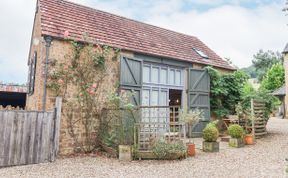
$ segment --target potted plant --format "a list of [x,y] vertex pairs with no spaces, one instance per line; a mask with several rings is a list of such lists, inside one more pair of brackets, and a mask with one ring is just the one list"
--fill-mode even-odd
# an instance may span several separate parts
[[204,138],[203,145],[203,151],[206,152],[219,152],[219,142],[217,142],[218,136],[219,136],[219,132],[217,128],[213,125],[209,124],[211,125],[207,125],[203,131],[203,140]]
[[246,130],[246,133],[244,137],[244,141],[246,145],[253,145],[254,143],[254,135],[250,132],[252,131]]
[[244,137],[244,130],[240,125],[236,124],[233,124],[228,127],[228,134],[232,137],[229,140],[229,146],[239,148],[244,146],[243,135]]
[[189,138],[188,142],[186,143],[187,149],[187,155],[190,156],[195,156],[196,151],[195,150],[195,145],[193,141],[194,140],[189,139],[194,135],[192,135],[193,126],[196,125],[203,116],[202,112],[198,110],[193,110],[195,111],[189,111],[189,112],[184,114],[181,116],[181,120],[184,121],[188,129],[188,138]]
[[156,159],[163,160],[174,160],[184,158],[186,158],[186,147],[184,143],[183,142],[179,142],[169,143],[164,140],[159,139],[158,141],[157,139],[152,148],[152,152]]

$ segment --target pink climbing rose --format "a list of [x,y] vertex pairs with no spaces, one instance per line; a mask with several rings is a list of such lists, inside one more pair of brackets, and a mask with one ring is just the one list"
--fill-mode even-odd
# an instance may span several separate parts
[[69,66],[67,65],[66,64],[63,68],[64,70],[68,70]]
[[95,82],[92,86],[92,88],[95,88],[93,89],[97,88],[97,84]]
[[56,82],[59,82],[57,83],[61,85],[64,84],[64,81],[61,79],[60,79]]

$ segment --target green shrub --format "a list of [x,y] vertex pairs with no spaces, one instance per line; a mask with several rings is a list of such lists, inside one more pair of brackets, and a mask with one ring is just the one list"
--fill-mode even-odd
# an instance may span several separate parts
[[207,142],[213,142],[217,141],[218,135],[219,137],[219,132],[217,128],[214,126],[213,125],[209,126],[209,123],[203,131],[203,139]]
[[214,120],[216,121],[209,122],[206,127],[216,127],[217,128],[219,121],[220,120]]
[[242,138],[244,134],[244,130],[241,126],[237,124],[232,124],[234,125],[230,125],[228,128],[228,134],[233,138]]
[[152,152],[155,154],[158,159],[173,159],[175,156],[175,154],[181,155],[179,156],[183,158],[186,157],[187,148],[186,147],[183,142],[175,143],[168,143],[163,140],[157,140],[153,146],[152,148]]

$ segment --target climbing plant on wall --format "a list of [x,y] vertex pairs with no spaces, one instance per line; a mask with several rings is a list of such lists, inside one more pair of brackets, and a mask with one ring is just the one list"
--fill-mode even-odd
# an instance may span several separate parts
[[[79,151],[86,152],[90,152],[95,148],[96,142],[96,136],[103,107],[109,102],[106,90],[103,84],[106,79],[109,75],[111,76],[110,72],[111,64],[116,63],[119,55],[119,50],[111,48],[112,47],[97,44],[86,36],[84,36],[84,41],[88,41],[90,43],[83,43],[70,39],[66,39],[66,43],[70,44],[70,52],[65,57],[65,61],[58,60],[50,61],[48,83],[47,87],[57,96],[62,96],[64,101],[63,113],[67,119],[67,122],[69,133],[74,140],[75,146]],[[79,133],[79,129],[84,128],[83,133]],[[115,88],[114,91],[118,88],[115,86],[110,88]]]
[[210,76],[210,99],[211,111],[217,116],[215,117],[221,118],[228,114],[234,114],[235,112],[235,108],[237,104],[241,99],[241,92],[244,86],[248,79],[248,75],[241,71],[236,71],[232,73],[225,74],[221,74],[220,72],[215,69],[211,67],[207,67],[208,72]]

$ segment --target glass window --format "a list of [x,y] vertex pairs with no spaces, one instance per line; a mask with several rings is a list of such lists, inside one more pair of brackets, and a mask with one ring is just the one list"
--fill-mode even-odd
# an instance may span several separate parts
[[143,69],[143,82],[149,83],[150,81],[150,66],[144,66]]
[[167,106],[168,105],[167,98],[168,97],[167,94],[169,92],[165,91],[161,91],[160,94],[160,98],[159,105],[162,106]]
[[142,93],[142,105],[145,106],[149,106],[150,104],[150,91],[148,90],[143,90]]
[[178,86],[182,85],[181,84],[181,71],[177,70],[176,72],[175,79],[175,84]]
[[167,84],[167,69],[163,68],[161,68],[160,79],[160,83],[165,84]]
[[175,84],[175,70],[171,69],[169,72],[169,84]]
[[157,90],[153,90],[151,96],[151,106],[157,106],[158,104],[158,97],[159,91]]
[[154,83],[159,83],[159,68],[157,67],[153,67],[152,69],[151,78],[151,82]]

